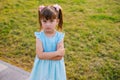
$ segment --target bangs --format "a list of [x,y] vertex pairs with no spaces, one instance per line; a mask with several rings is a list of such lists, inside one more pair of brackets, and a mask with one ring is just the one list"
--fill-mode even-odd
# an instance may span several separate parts
[[52,20],[57,18],[57,13],[53,10],[47,7],[45,7],[41,12],[40,17],[41,19]]

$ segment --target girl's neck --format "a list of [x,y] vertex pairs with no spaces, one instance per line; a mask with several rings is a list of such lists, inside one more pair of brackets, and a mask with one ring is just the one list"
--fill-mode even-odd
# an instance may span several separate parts
[[51,37],[55,35],[56,31],[57,30],[55,30],[50,32],[44,31],[44,32],[47,37]]

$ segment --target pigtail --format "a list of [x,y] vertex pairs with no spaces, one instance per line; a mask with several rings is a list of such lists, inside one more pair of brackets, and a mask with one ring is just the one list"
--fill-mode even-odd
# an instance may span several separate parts
[[40,18],[41,13],[40,15],[40,10],[38,10],[38,19],[40,27],[40,31],[42,28],[41,17]]
[[58,30],[61,31],[62,31],[63,20],[62,9],[60,5],[57,4],[53,5],[53,6],[57,12],[58,14],[59,23],[58,24]]
[[62,31],[63,19],[62,11],[63,10],[59,9],[58,16],[59,21],[58,26],[58,30]]
[[39,19],[38,22],[39,20],[40,30],[42,29],[41,16],[41,12],[45,7],[46,6],[42,5],[38,7],[38,17]]

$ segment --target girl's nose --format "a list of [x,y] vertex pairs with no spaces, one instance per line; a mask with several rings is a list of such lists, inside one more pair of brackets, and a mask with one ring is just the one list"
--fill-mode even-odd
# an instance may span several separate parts
[[49,26],[51,24],[48,22],[47,21],[46,26]]

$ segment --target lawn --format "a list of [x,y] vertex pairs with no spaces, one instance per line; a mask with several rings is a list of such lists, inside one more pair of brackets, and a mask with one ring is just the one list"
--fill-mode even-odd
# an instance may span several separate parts
[[66,51],[65,52],[65,63],[67,76],[68,80],[120,80],[120,1],[118,0],[0,0],[0,59],[14,65],[24,69],[30,72],[32,68],[35,56],[35,38],[34,33],[35,31],[39,31],[38,16],[38,11],[37,9],[39,5],[48,5],[57,3],[61,5],[63,9],[64,22],[63,27],[63,32],[65,32],[65,38],[64,42]]

